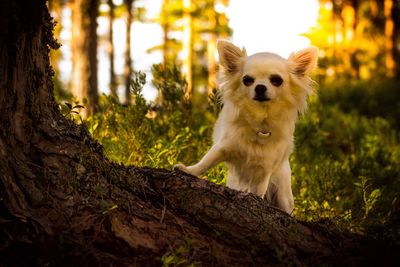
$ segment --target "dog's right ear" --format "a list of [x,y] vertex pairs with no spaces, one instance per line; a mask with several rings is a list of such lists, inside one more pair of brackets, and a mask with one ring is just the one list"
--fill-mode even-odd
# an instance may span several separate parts
[[238,47],[227,41],[222,40],[218,40],[217,47],[221,64],[229,74],[234,74],[240,70],[240,67],[242,59],[247,56],[245,49],[241,49]]
[[318,59],[318,49],[315,47],[309,47],[304,49],[290,55],[288,59],[291,64],[290,67],[291,74],[292,73],[300,77],[311,74],[309,73],[316,68]]

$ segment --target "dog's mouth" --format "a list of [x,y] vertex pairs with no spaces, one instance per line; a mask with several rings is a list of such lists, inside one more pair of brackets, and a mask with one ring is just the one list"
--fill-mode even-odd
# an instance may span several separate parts
[[252,99],[259,102],[266,102],[270,100],[270,98],[264,96],[260,97],[262,96],[257,96]]

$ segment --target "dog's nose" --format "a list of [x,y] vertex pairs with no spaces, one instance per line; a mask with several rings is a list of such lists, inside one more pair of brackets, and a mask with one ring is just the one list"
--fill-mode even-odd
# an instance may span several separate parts
[[264,95],[266,92],[267,91],[267,87],[265,85],[259,84],[255,87],[256,96],[257,95]]

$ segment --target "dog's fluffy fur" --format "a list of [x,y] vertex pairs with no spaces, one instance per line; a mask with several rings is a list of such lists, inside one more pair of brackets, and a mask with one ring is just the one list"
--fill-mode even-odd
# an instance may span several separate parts
[[273,205],[289,213],[293,211],[294,202],[291,187],[291,171],[289,163],[289,156],[293,148],[293,137],[297,116],[305,111],[308,97],[312,91],[311,86],[310,72],[316,67],[318,50],[313,46],[292,54],[287,60],[273,53],[259,53],[248,57],[245,51],[226,41],[218,41],[218,49],[220,60],[219,88],[223,106],[222,110],[215,125],[213,136],[214,144],[204,157],[197,164],[190,166],[179,164],[174,167],[194,175],[200,175],[215,165],[224,161],[228,168],[227,186],[234,189],[251,192],[267,199]]

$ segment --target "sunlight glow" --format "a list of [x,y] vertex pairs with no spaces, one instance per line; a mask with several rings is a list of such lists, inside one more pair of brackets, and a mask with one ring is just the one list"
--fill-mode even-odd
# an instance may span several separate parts
[[214,10],[218,13],[222,13],[226,12],[226,8],[227,9],[225,5],[221,3],[217,3],[214,8],[216,9]]
[[258,0],[249,0],[245,1],[237,0],[231,0],[227,11],[230,19],[230,25],[234,32],[232,41],[239,45],[244,46],[249,54],[266,51],[274,52],[284,57],[289,56],[291,52],[295,51],[310,45],[309,39],[300,35],[307,32],[311,27],[316,25],[318,16],[319,6],[318,0],[282,0],[278,1],[266,0],[262,1]]
[[[230,0],[229,7],[217,2],[215,8],[217,13],[226,13],[229,18],[229,25],[233,31],[232,41],[237,45],[244,46],[249,54],[266,51],[274,52],[286,58],[292,52],[310,45],[309,39],[300,35],[309,31],[310,27],[315,26],[317,22],[319,6],[318,0],[282,0],[278,1],[266,0]],[[150,69],[152,65],[161,62],[162,56],[160,51],[148,54],[147,50],[162,43],[162,30],[159,24],[151,22],[159,16],[162,0],[138,0],[134,2],[136,8],[142,7],[146,8],[146,22],[135,21],[132,25],[132,57],[135,70],[140,70],[146,72],[149,81],[145,87],[145,97],[150,100],[155,98],[156,92],[150,83],[151,79]],[[71,12],[70,8],[63,8],[62,21],[63,27],[60,38],[63,45],[61,49],[63,56],[60,62],[60,77],[67,87],[71,71],[71,51],[70,47],[71,35]],[[108,93],[109,76],[108,71],[110,63],[107,54],[107,43],[103,39],[108,33],[108,19],[101,16],[98,20],[99,26],[97,30],[100,37],[99,50],[99,91]],[[121,76],[123,72],[124,60],[123,55],[125,48],[125,22],[123,17],[114,19],[114,36],[113,40],[115,55],[115,71],[117,75]],[[179,31],[169,33],[178,39],[182,38]],[[104,12],[108,11],[108,6],[103,3],[100,8]],[[113,0],[114,4],[118,6],[124,1],[121,0]],[[123,85],[120,85],[119,94],[123,94]]]
[[109,12],[110,9],[108,4],[107,6],[107,3],[100,3],[100,7],[99,8],[100,12],[107,13],[105,12]]
[[118,6],[122,4],[123,2],[123,0],[113,0],[113,4],[116,6]]

